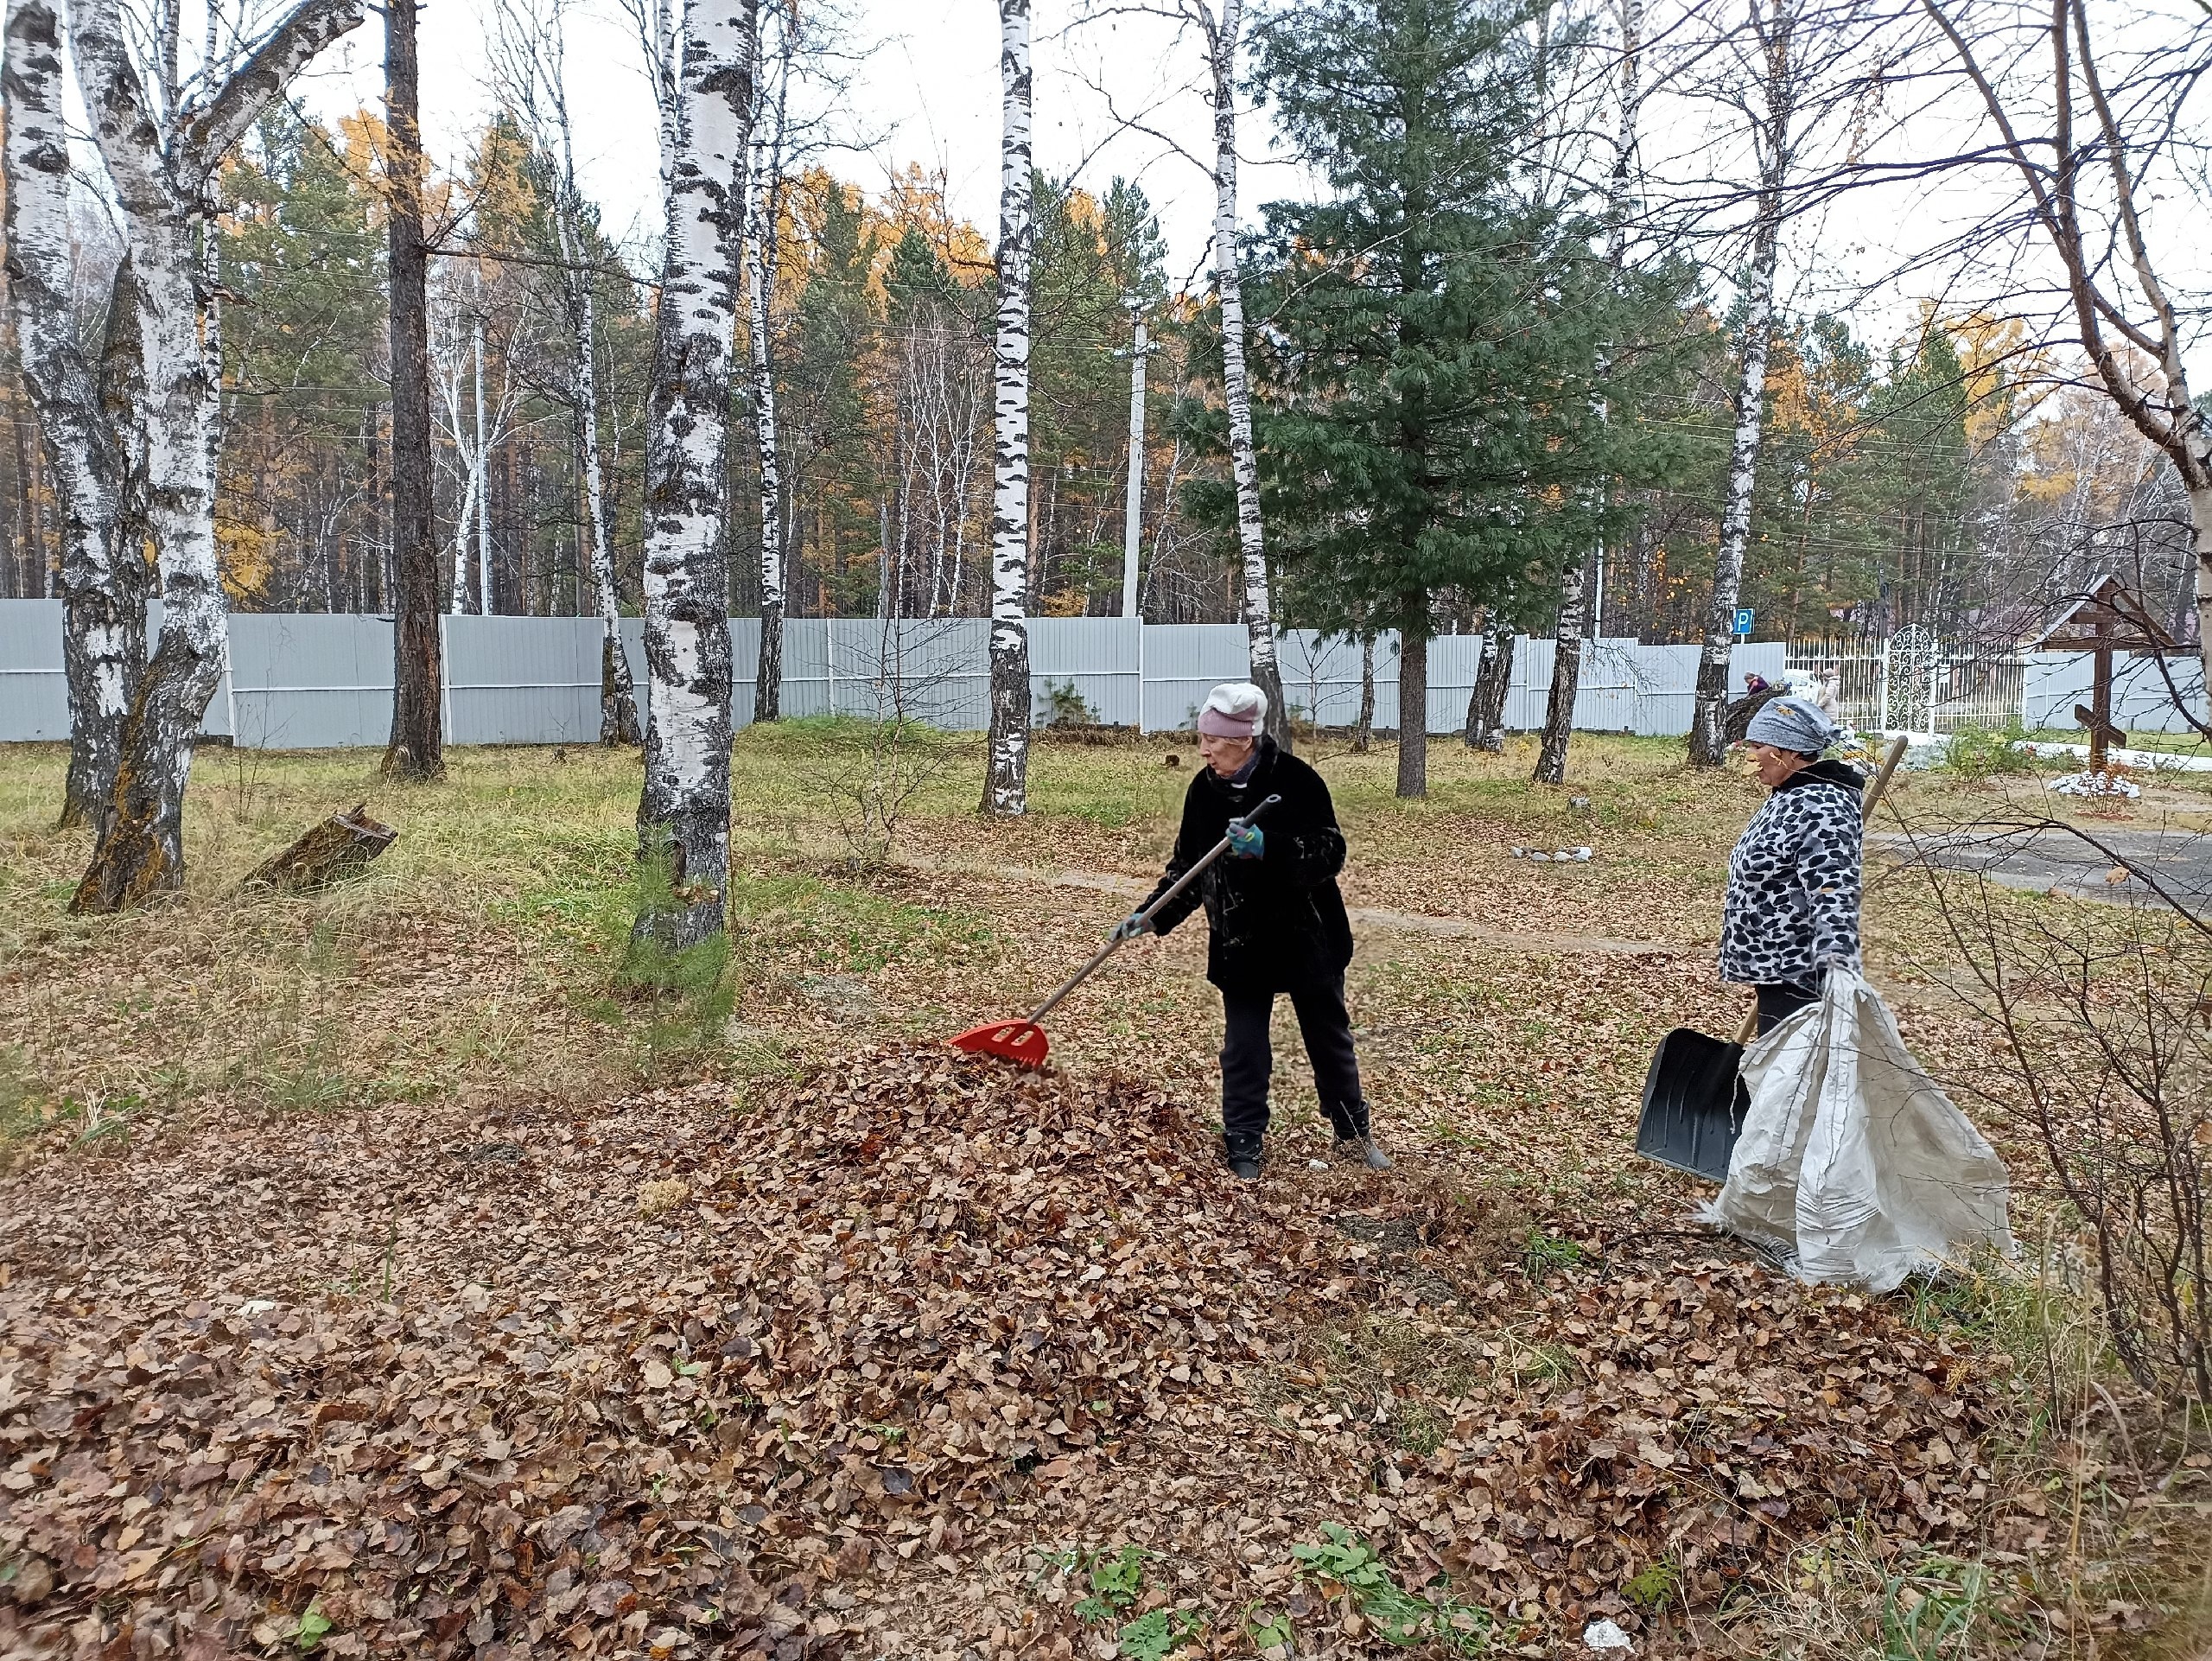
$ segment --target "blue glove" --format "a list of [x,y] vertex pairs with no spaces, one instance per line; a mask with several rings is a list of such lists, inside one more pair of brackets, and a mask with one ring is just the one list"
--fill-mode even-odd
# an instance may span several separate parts
[[1249,824],[1242,818],[1229,820],[1226,834],[1233,857],[1255,859],[1262,856],[1264,850],[1264,835],[1261,828]]
[[1150,919],[1141,912],[1133,913],[1116,926],[1109,939],[1118,941],[1131,939],[1152,932],[1153,929]]

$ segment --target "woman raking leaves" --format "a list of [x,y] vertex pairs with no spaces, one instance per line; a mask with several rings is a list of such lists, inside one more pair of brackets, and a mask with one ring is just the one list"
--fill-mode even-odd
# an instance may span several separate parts
[[[1268,699],[1254,684],[1231,683],[1213,688],[1198,720],[1203,767],[1188,788],[1176,845],[1158,888],[1117,932],[1168,933],[1203,903],[1211,931],[1207,975],[1224,996],[1225,1030],[1222,1058],[1224,1147],[1229,1165],[1240,1179],[1257,1179],[1269,1117],[1268,1090],[1273,1068],[1268,1022],[1278,993],[1291,998],[1338,1151],[1379,1171],[1392,1166],[1372,1136],[1344,994],[1344,972],[1353,951],[1351,926],[1336,880],[1347,849],[1325,785],[1312,767],[1281,749],[1264,732]],[[1187,869],[1226,835],[1231,856],[1211,867],[1199,882],[1144,916]],[[1270,796],[1280,796],[1263,824],[1245,822],[1252,806]]]

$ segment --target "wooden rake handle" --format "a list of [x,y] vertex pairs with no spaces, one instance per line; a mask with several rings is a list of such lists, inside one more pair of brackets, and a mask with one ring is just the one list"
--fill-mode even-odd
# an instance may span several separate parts
[[[1108,960],[1130,937],[1117,932],[1075,974],[1056,990],[1028,1018],[1028,1025],[1039,1024],[1046,1015]],[[1151,905],[1136,915],[1146,920],[1178,896],[1230,849],[1230,840],[1224,836]],[[1268,795],[1241,818],[1247,826],[1257,820],[1261,814],[1281,802],[1280,795]]]

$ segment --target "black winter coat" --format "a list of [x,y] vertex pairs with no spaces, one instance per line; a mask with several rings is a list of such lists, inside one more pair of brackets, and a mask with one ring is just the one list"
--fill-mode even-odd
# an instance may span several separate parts
[[1352,935],[1336,878],[1345,862],[1346,848],[1326,786],[1316,771],[1262,735],[1255,767],[1243,784],[1236,784],[1204,767],[1188,787],[1178,840],[1162,880],[1145,903],[1148,906],[1224,836],[1228,823],[1273,793],[1283,799],[1257,821],[1265,838],[1262,858],[1245,860],[1226,854],[1153,920],[1154,930],[1166,935],[1204,902],[1211,930],[1207,978],[1223,990],[1243,993],[1282,991],[1339,976],[1352,956]]

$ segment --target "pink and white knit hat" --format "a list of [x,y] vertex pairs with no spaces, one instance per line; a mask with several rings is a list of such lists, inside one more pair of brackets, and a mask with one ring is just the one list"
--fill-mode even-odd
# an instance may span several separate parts
[[1198,729],[1201,734],[1220,737],[1247,738],[1258,736],[1263,727],[1268,707],[1266,694],[1257,686],[1248,682],[1220,684],[1211,690],[1198,717]]

